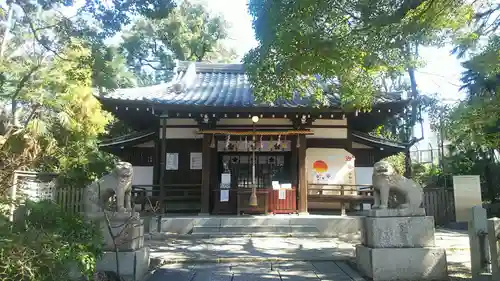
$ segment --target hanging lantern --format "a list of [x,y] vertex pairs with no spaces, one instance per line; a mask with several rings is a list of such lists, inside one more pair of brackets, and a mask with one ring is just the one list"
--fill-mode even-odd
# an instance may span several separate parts
[[258,203],[256,193],[256,188],[255,184],[252,184],[252,190],[249,201],[249,206],[253,207],[257,207],[258,205]]
[[228,149],[230,142],[230,135],[227,135],[226,140],[225,149]]
[[279,150],[281,147],[281,135],[278,135],[278,138],[276,144],[274,146],[275,149]]
[[300,146],[300,138],[298,134],[297,136],[297,140],[296,147],[299,148]]
[[211,143],[210,144],[210,148],[215,148],[215,136],[213,133]]
[[261,134],[260,139],[260,149],[263,149],[264,145],[263,141],[263,137]]
[[245,145],[245,150],[249,151],[248,150],[248,143],[247,136],[245,136],[245,143],[244,147]]

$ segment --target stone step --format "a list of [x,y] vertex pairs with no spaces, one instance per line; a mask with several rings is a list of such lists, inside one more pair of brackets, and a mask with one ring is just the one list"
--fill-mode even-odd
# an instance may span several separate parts
[[246,226],[239,225],[235,226],[229,225],[223,226],[194,226],[191,235],[206,235],[215,236],[219,235],[224,236],[250,236],[255,237],[278,236],[309,236],[313,237],[321,234],[315,226],[295,225],[290,225],[286,226],[282,225]]

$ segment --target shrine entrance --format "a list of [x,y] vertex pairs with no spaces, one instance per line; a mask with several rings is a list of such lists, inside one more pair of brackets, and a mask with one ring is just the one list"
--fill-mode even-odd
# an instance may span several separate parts
[[[236,214],[245,213],[264,214],[269,211],[269,196],[273,189],[273,182],[276,183],[290,182],[291,174],[291,152],[273,151],[275,152],[261,152],[255,153],[255,162],[253,161],[251,152],[224,152],[218,153],[218,181],[219,185],[212,189],[212,214]],[[257,206],[250,207],[249,202],[252,190],[253,178],[253,165],[255,164],[255,183],[257,199]],[[297,198],[289,198],[293,201]]]

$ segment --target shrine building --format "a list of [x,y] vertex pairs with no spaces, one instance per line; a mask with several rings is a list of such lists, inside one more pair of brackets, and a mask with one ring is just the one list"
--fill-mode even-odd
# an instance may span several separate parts
[[242,64],[219,64],[196,62],[178,62],[171,82],[153,86],[119,89],[98,97],[104,108],[138,132],[100,143],[101,149],[114,154],[133,165],[133,184],[135,190],[143,190],[160,205],[162,212],[223,215],[229,214],[306,213],[320,211],[347,211],[361,206],[368,207],[371,201],[370,189],[373,163],[385,157],[408,150],[408,145],[374,137],[368,133],[387,120],[402,112],[408,102],[396,94],[382,94],[375,98],[370,112],[342,111],[338,96],[325,92],[329,106],[317,106],[305,97],[282,102],[268,103],[256,103]]

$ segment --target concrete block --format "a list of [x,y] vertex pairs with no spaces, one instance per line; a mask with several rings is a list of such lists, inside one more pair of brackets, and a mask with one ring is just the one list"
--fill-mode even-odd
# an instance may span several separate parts
[[160,232],[165,233],[186,234],[190,232],[193,228],[194,224],[194,219],[192,218],[161,218]]
[[233,226],[286,226],[290,225],[290,219],[286,217],[244,217],[240,218],[225,218],[220,220],[220,227]]
[[[127,252],[118,252],[119,271],[121,276],[122,276],[127,280],[133,280],[135,281],[142,280],[144,276],[145,276],[149,269],[149,263],[150,259],[149,254],[149,247],[145,247],[135,251]],[[116,267],[116,252],[106,251],[96,265],[96,271],[110,271],[117,272]]]
[[290,218],[290,226],[295,226],[295,225],[316,227],[316,228],[321,235],[335,237],[357,237],[361,231],[362,227],[362,217],[354,217],[332,216],[323,217],[319,216],[310,216],[309,218],[305,217],[294,217]]
[[429,216],[425,217],[366,217],[364,220],[363,245],[374,248],[402,248],[425,247],[431,247],[435,246],[435,239],[434,218]]
[[493,218],[488,220],[488,238],[490,247],[491,261],[491,266],[492,280],[500,280],[500,239],[499,241],[500,235],[500,218]]
[[408,208],[404,209],[377,209],[367,210],[366,212],[366,216],[369,217],[400,217],[421,216],[425,216],[426,214],[425,209],[423,208]]
[[357,267],[363,275],[370,278],[374,281],[397,281],[401,280],[408,281],[425,281],[448,280],[446,255],[444,249],[434,248],[371,248],[360,245],[356,245],[356,259]]
[[471,262],[471,271],[473,278],[479,278],[481,274],[488,271],[488,266],[487,262],[490,258],[489,247],[486,234],[488,230],[487,227],[487,214],[486,210],[480,206],[475,206],[469,210],[470,212],[469,218],[468,229],[470,250]]

